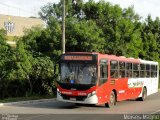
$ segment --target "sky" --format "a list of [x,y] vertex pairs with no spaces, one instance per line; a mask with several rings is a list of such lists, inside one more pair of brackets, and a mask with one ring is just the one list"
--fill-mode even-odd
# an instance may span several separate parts
[[143,19],[147,18],[148,14],[150,14],[154,20],[156,17],[160,17],[160,12],[159,14],[160,8],[160,0],[104,0],[107,1],[113,4],[119,4],[122,8],[126,8],[133,5],[134,7],[135,12],[139,14],[139,15],[143,17]]
[[[29,17],[32,16],[38,17],[38,11],[40,11],[40,8],[49,2],[57,3],[61,0],[0,0],[0,14],[12,15],[19,16]],[[104,0],[108,2],[109,2],[114,5],[115,4],[119,4],[122,8],[126,8],[133,5],[134,7],[135,12],[137,13],[145,19],[148,15],[148,14],[152,14],[151,15],[154,20],[156,17],[160,17],[160,12],[159,14],[160,8],[160,0]],[[86,1],[88,0],[83,0]],[[99,0],[94,0],[97,1]]]
[[54,2],[56,3],[60,0],[0,0],[0,14],[10,15],[19,16],[28,17],[33,16],[38,17],[38,12],[39,12],[41,7],[45,5],[49,2]]

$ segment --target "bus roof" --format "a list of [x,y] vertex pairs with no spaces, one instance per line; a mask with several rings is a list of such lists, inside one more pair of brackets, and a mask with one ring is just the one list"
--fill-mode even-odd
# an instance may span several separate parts
[[67,52],[64,54],[100,54],[102,53],[96,52]]
[[153,61],[141,60],[140,59],[141,63],[148,64],[158,65],[158,62]]
[[140,59],[136,58],[131,58],[133,57],[128,58],[124,56],[118,56],[114,55],[104,54],[97,52],[67,52],[64,54],[89,54],[96,55],[94,54],[98,55],[98,59],[106,58],[107,59],[120,61],[129,62],[140,63],[149,64],[153,64],[158,65],[158,62],[145,60]]

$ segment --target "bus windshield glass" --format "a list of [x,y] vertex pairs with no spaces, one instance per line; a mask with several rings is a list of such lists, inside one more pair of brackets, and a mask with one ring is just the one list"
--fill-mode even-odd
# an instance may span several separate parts
[[69,63],[61,63],[61,81],[62,83],[77,84],[96,84],[97,80],[97,65],[93,64],[79,63],[71,63],[67,62]]

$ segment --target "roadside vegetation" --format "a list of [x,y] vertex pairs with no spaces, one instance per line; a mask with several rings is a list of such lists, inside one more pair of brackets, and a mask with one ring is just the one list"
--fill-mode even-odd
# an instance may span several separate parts
[[[150,15],[143,21],[140,16],[136,14],[133,7],[123,9],[118,5],[113,5],[107,2],[103,1],[96,2],[92,0],[85,2],[81,0],[77,1],[77,4],[72,4],[72,0],[66,0],[66,51],[68,52],[72,51],[95,52],[99,52],[108,54],[112,54],[122,56],[138,58],[160,62],[160,19],[157,17],[154,21]],[[55,84],[58,74],[58,69],[57,64],[59,60],[61,52],[61,36],[62,32],[61,28],[62,2],[57,3],[59,4],[48,4],[42,8],[39,14],[42,19],[46,22],[46,27],[36,26],[31,29],[25,29],[25,35],[19,38],[16,38],[16,47],[11,47],[6,43],[7,37],[4,30],[0,30],[0,99],[20,97],[25,97],[33,95],[54,95],[56,90]]]
[[13,102],[23,101],[34,100],[46,99],[53,98],[56,96],[54,95],[36,95],[38,94],[35,95],[23,97],[19,97],[11,98],[0,99],[0,103],[4,103]]

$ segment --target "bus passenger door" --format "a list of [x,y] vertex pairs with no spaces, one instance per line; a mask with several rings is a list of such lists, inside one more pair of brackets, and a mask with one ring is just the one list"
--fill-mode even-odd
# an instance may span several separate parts
[[101,104],[105,103],[107,100],[107,95],[106,97],[107,93],[106,95],[107,87],[107,83],[106,83],[108,79],[108,64],[106,59],[102,59],[100,62],[99,70],[101,70],[99,72],[100,76],[98,86],[97,93],[98,99],[98,103]]

